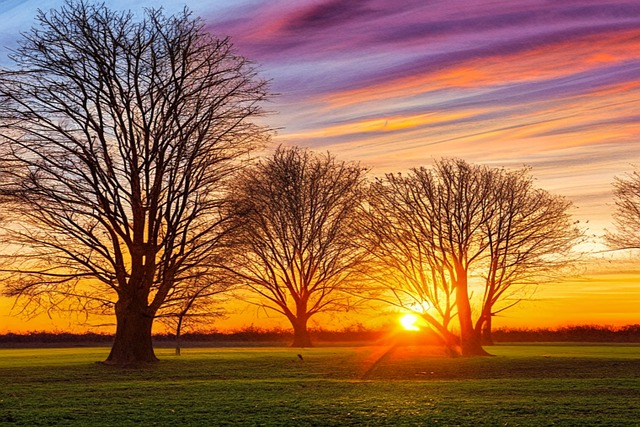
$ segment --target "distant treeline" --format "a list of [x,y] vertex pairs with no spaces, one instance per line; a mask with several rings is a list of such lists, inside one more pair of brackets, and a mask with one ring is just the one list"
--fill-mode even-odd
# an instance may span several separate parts
[[[219,343],[223,344],[244,343],[249,344],[254,343],[259,344],[276,343],[288,344],[293,338],[293,332],[283,329],[264,329],[251,326],[243,329],[223,332],[216,330],[183,333],[179,339],[184,343]],[[11,344],[36,345],[41,344],[54,346],[64,344],[73,344],[82,345],[101,344],[110,345],[114,338],[113,334],[99,333],[93,333],[43,332],[36,331],[24,333],[9,333],[0,335],[0,344]],[[315,340],[327,342],[373,342],[385,336],[385,331],[368,330],[359,327],[345,329],[338,331],[325,330],[319,329],[311,330],[311,335]],[[165,333],[163,334],[153,334],[153,340],[156,345],[172,344],[177,340],[174,334]]]
[[495,342],[603,342],[640,343],[640,324],[634,324],[618,327],[591,325],[569,326],[550,329],[536,328],[502,328],[496,329],[491,333]]
[[[495,343],[522,342],[600,342],[623,343],[640,343],[640,323],[618,327],[591,325],[571,326],[556,328],[499,328],[492,331]],[[181,336],[181,340],[186,346],[190,343],[233,344],[288,344],[293,338],[293,333],[283,329],[267,329],[251,327],[238,330],[222,332],[217,330],[185,333]],[[29,332],[20,334],[10,333],[0,335],[0,344],[45,345],[53,346],[67,344],[77,345],[110,344],[114,335],[90,332],[79,334],[60,332]],[[310,331],[313,339],[318,342],[373,344],[390,336],[387,330],[373,330],[357,327],[334,331],[319,329]],[[174,334],[156,334],[153,341],[158,345],[173,344],[176,338]]]

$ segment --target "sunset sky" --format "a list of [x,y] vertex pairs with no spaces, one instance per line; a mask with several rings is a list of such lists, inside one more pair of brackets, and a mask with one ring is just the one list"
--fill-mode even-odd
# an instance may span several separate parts
[[[342,160],[356,160],[372,169],[372,175],[402,171],[445,157],[459,157],[471,162],[511,168],[530,166],[539,186],[568,198],[576,204],[575,215],[594,237],[588,249],[603,250],[598,238],[611,223],[613,179],[640,165],[640,1],[569,0],[563,1],[521,0],[504,1],[346,0],[292,1],[288,0],[234,1],[186,1],[186,5],[205,21],[212,34],[230,35],[239,53],[254,61],[276,95],[266,107],[272,113],[265,122],[279,131],[274,143],[301,145],[334,153]],[[581,276],[562,283],[541,286],[534,298],[497,319],[496,326],[547,326],[593,323],[613,325],[640,323],[640,254],[598,254],[581,269]],[[36,8],[58,7],[60,1],[7,0],[0,3],[0,65],[9,65],[6,56],[21,32],[31,27]],[[24,319],[7,316],[11,301],[0,302],[0,332],[68,327],[70,320]],[[270,325],[274,322],[253,308],[233,314],[218,326]],[[164,5],[170,13],[181,9],[183,4],[168,0],[127,2],[106,1],[113,9]],[[362,319],[339,316],[338,323],[358,322]]]

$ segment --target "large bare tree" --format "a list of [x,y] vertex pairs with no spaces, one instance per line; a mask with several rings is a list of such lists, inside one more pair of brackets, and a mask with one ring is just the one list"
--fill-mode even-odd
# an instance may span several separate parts
[[570,216],[571,202],[564,198],[535,187],[528,168],[510,172],[494,168],[491,187],[487,197],[491,215],[482,225],[481,232],[488,241],[487,254],[483,261],[485,282],[480,313],[475,324],[475,333],[482,336],[482,341],[486,344],[492,344],[491,332],[493,316],[513,306],[532,294],[538,284],[555,280],[568,272],[568,267],[572,265],[579,255],[571,249],[582,240],[582,232]]
[[232,193],[232,205],[236,219],[235,238],[232,245],[235,261],[230,267],[234,276],[259,298],[257,303],[287,317],[294,329],[294,346],[306,347],[311,345],[307,327],[308,320],[319,312],[344,308],[348,301],[348,294],[343,293],[355,285],[354,268],[361,259],[363,252],[357,244],[356,215],[363,199],[362,190],[364,171],[359,165],[338,161],[330,154],[322,155],[296,147],[288,148],[280,147],[268,158],[259,162],[255,167],[245,170],[237,180]]
[[[544,275],[567,263],[565,256],[581,234],[570,221],[568,213],[570,202],[534,188],[526,170],[513,172],[470,164],[458,159],[437,161],[433,168],[412,169],[407,175],[389,175],[372,186],[365,220],[367,241],[383,273],[374,275],[377,281],[387,287],[386,301],[417,312],[438,332],[449,346],[458,341],[462,356],[486,355],[481,342],[481,331],[490,327],[491,316],[497,311],[496,306],[520,286],[541,281]],[[484,276],[484,282],[479,315],[474,313],[474,286]],[[458,320],[459,339],[455,340],[452,321],[455,315]]]
[[259,103],[267,96],[266,87],[247,60],[235,53],[228,38],[217,39],[204,31],[202,22],[185,11],[170,17],[155,9],[146,10],[143,20],[136,21],[132,13],[113,11],[102,5],[70,0],[59,9],[37,14],[37,26],[24,35],[19,48],[11,55],[16,67],[0,73],[0,136],[11,148],[12,156],[1,161],[11,163],[14,178],[12,192],[19,224],[12,224],[14,244],[22,245],[16,255],[14,271],[5,279],[5,293],[32,304],[78,301],[83,309],[98,305],[115,311],[117,325],[114,344],[106,363],[123,365],[156,361],[151,340],[153,319],[168,299],[185,293],[181,288],[212,273],[210,258],[215,255],[226,219],[221,210],[225,183],[243,155],[265,139],[267,132],[249,121],[262,112]]
[[640,249],[640,170],[636,170],[622,177],[616,177],[614,182],[615,210],[613,214],[616,231],[608,231],[605,237],[608,244],[612,249]]

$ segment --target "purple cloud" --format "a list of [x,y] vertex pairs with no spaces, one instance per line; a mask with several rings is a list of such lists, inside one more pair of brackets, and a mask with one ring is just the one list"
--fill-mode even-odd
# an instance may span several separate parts
[[315,4],[308,8],[303,10],[283,26],[283,32],[292,33],[305,33],[319,31],[325,32],[330,29],[346,25],[354,21],[359,21],[373,17],[379,16],[379,12],[368,6],[371,2],[368,0],[354,0],[347,2],[340,0],[334,0],[323,3]]

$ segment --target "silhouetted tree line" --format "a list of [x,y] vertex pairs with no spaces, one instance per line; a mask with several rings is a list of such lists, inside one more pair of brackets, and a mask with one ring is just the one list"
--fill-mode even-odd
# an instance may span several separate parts
[[[275,328],[268,329],[250,326],[242,329],[222,332],[217,330],[188,332],[181,335],[181,340],[186,343],[209,343],[213,344],[240,343],[250,345],[264,343],[278,343],[284,345],[290,343],[294,333],[290,330]],[[0,335],[0,344],[24,344],[37,346],[42,345],[46,346],[53,344],[65,345],[84,344],[111,344],[114,339],[114,334],[92,333],[44,332],[30,332],[21,334],[9,333]],[[340,330],[312,329],[308,330],[313,339],[322,342],[373,342],[379,340],[387,333],[383,330],[372,330],[360,328],[348,328]],[[177,336],[171,333],[153,334],[153,341],[157,344],[174,344]]]
[[[494,342],[499,343],[532,342],[580,342],[609,343],[640,343],[640,323],[618,327],[594,325],[582,325],[553,328],[498,328],[494,330]],[[185,333],[181,337],[184,343],[190,344],[201,343],[219,345],[240,343],[250,345],[258,345],[262,343],[287,345],[294,336],[291,330],[275,328],[270,329],[251,326],[243,329],[223,332],[218,330]],[[111,344],[114,339],[114,334],[90,333],[77,334],[64,332],[30,332],[22,334],[10,333],[0,335],[0,345],[28,345],[33,346]],[[317,342],[334,343],[353,343],[372,344],[383,340],[389,336],[389,331],[382,329],[373,330],[360,327],[339,330],[309,329],[311,337]],[[158,344],[172,345],[175,341],[175,333],[153,334],[153,341]]]
[[496,342],[601,342],[624,343],[640,343],[640,324],[634,324],[618,327],[591,325],[569,326],[550,329],[542,328],[500,328],[493,331],[493,337]]
[[107,344],[113,342],[113,335],[109,334],[95,333],[85,333],[79,334],[63,332],[29,332],[20,334],[10,333],[0,335],[0,344],[31,344],[35,345],[64,344],[75,344],[86,343]]

